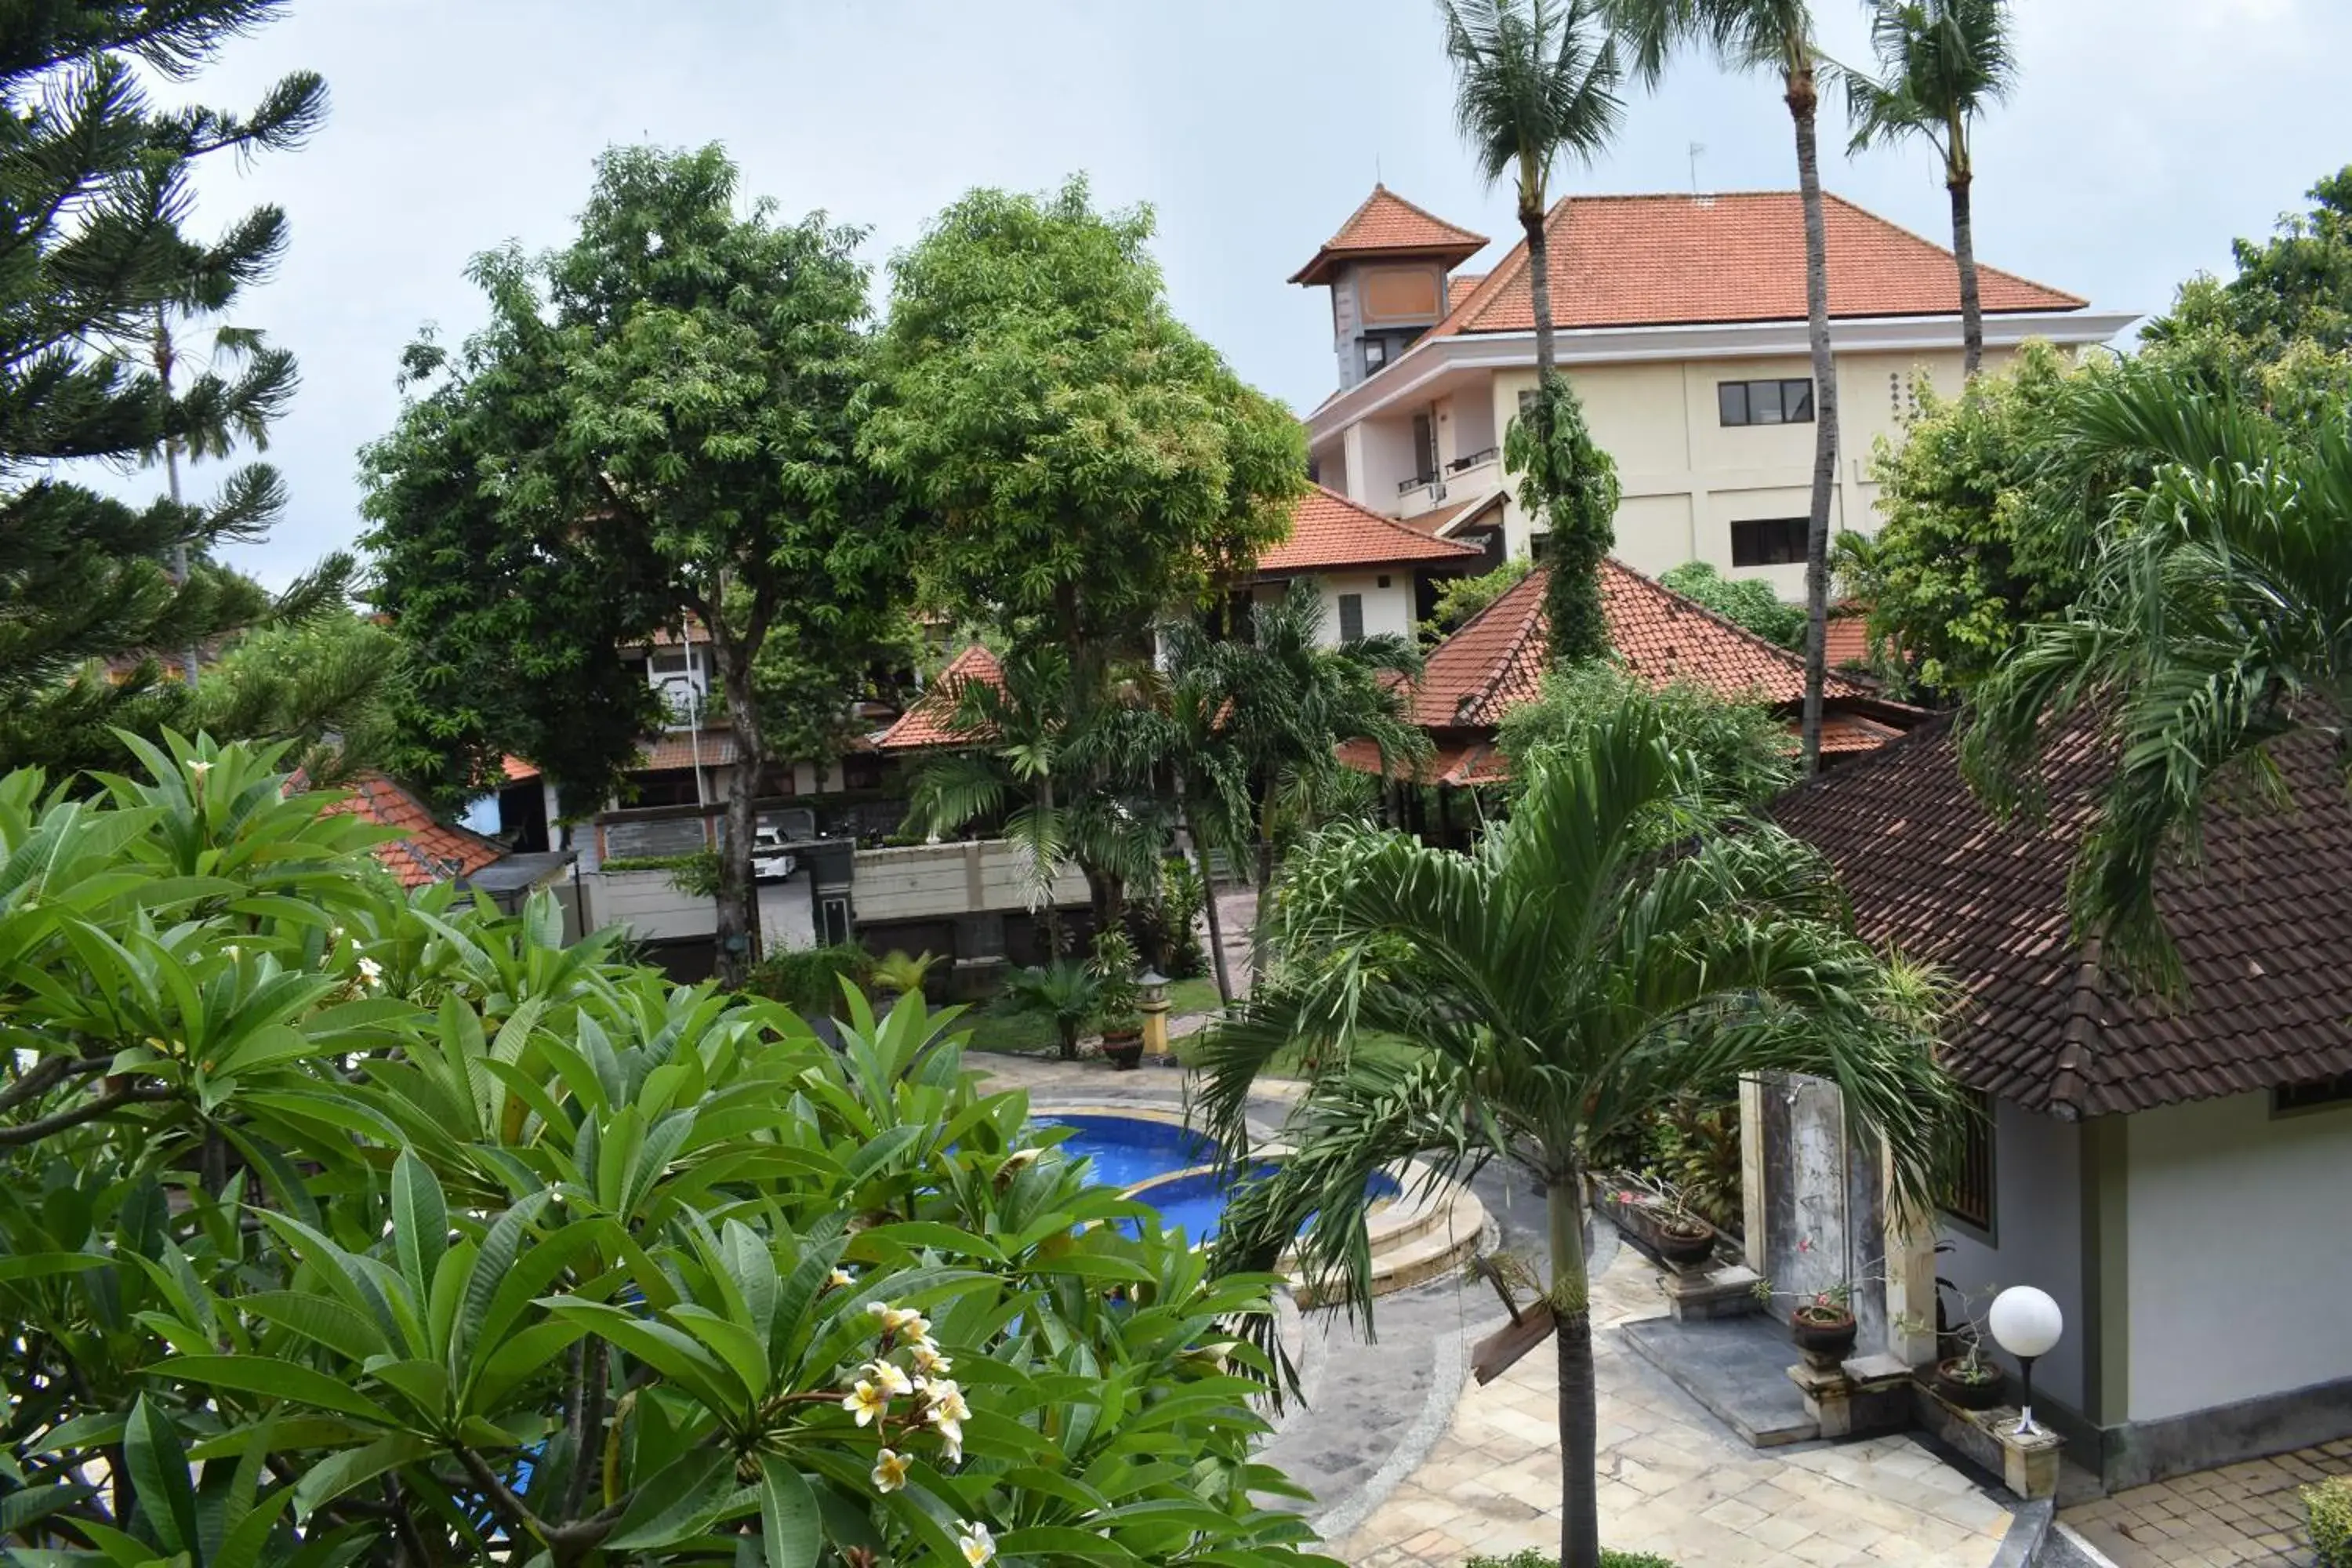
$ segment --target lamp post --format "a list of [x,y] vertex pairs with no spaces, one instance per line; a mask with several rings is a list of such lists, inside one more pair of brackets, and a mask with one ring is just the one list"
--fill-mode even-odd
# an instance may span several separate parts
[[2018,1359],[2022,1373],[2021,1417],[2014,1430],[2018,1436],[2038,1434],[2032,1414],[2032,1373],[2034,1361],[2053,1348],[2061,1337],[2064,1321],[2060,1307],[2049,1294],[2035,1288],[2019,1285],[2001,1291],[1991,1303],[1988,1316],[1990,1331],[2000,1347]]

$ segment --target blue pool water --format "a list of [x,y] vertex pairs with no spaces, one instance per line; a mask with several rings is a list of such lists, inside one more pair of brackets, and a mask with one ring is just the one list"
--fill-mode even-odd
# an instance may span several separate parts
[[[1091,1161],[1095,1181],[1128,1191],[1160,1212],[1166,1229],[1182,1229],[1192,1241],[1204,1241],[1215,1236],[1235,1178],[1215,1172],[1196,1169],[1217,1160],[1215,1144],[1187,1128],[1145,1118],[1107,1113],[1040,1114],[1033,1123],[1041,1128],[1068,1128],[1072,1134],[1060,1146],[1068,1157]],[[1380,1173],[1368,1185],[1375,1196],[1394,1196],[1399,1189],[1393,1178]],[[1271,1169],[1261,1165],[1239,1180],[1259,1179]]]

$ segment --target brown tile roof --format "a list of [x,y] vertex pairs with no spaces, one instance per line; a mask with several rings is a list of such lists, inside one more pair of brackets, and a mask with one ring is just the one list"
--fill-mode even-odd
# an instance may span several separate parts
[[[1603,610],[1613,648],[1634,671],[1658,685],[1687,678],[1728,697],[1753,697],[1776,705],[1802,700],[1802,660],[1611,558],[1602,565]],[[1450,636],[1430,653],[1414,694],[1414,721],[1428,728],[1487,727],[1537,695],[1549,659],[1542,600],[1547,573],[1538,567]],[[1869,699],[1873,694],[1858,682],[1832,674],[1824,688],[1830,698]]]
[[1833,612],[1826,626],[1824,647],[1825,660],[1832,669],[1866,665],[1871,653],[1866,614],[1840,615]]
[[2159,882],[2158,904],[2183,960],[2190,990],[2178,1006],[2130,993],[2072,941],[2065,895],[2068,874],[2095,795],[2108,773],[2109,745],[2086,724],[2057,736],[2043,773],[2051,808],[2043,824],[1998,824],[1959,776],[1950,721],[1942,720],[1784,795],[1772,809],[1781,825],[1821,847],[1837,868],[1865,935],[1941,968],[1961,996],[1945,1033],[1953,1068],[1964,1080],[2026,1107],[2088,1117],[2331,1078],[2352,1068],[2352,813],[2327,742],[2308,734],[2282,742],[2276,756],[2296,807],[2280,812],[2208,810],[2202,868],[2168,870]]
[[968,680],[978,680],[1001,688],[1004,678],[995,656],[982,645],[974,642],[960,652],[914,704],[874,741],[874,748],[882,752],[922,750],[971,740],[950,725],[961,687]]
[[1376,184],[1372,193],[1307,264],[1289,279],[1295,285],[1329,282],[1335,264],[1343,258],[1371,255],[1435,255],[1450,268],[1474,255],[1488,243],[1486,237],[1449,224]]
[[[1801,205],[1794,191],[1713,195],[1625,195],[1563,198],[1547,221],[1555,325],[1572,328],[1803,320],[1807,313]],[[1949,251],[1841,198],[1828,195],[1824,211],[1832,315],[1859,318],[1958,313],[1958,274]],[[1524,240],[1504,260],[1428,335],[1529,331],[1534,323]],[[2000,270],[1980,266],[1980,296],[1986,313],[2082,309],[2088,301]]]
[[1289,537],[1260,554],[1257,564],[1260,575],[1278,575],[1329,569],[1475,559],[1481,552],[1476,547],[1438,538],[1365,509],[1335,491],[1317,484],[1294,506]]
[[689,769],[698,764],[705,768],[732,765],[738,760],[738,751],[731,730],[705,728],[698,736],[684,731],[669,733],[646,745],[635,771],[643,772]]
[[352,814],[377,825],[402,830],[404,837],[374,845],[372,851],[404,889],[471,875],[504,857],[507,851],[497,843],[461,826],[438,822],[419,799],[384,775],[372,773],[360,775],[350,784],[350,795],[324,808],[327,814]]
[[520,783],[541,777],[541,771],[535,765],[509,753],[501,758],[501,771],[504,777],[509,783]]

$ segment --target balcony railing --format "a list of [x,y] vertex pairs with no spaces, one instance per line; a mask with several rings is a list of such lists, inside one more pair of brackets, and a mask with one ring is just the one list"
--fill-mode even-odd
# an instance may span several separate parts
[[1498,447],[1490,447],[1457,458],[1445,466],[1447,474],[1458,474],[1479,466],[1496,461],[1499,456]]
[[1397,493],[1401,496],[1407,495],[1419,489],[1425,487],[1433,488],[1435,497],[1442,500],[1444,492],[1443,479],[1437,475],[1421,475],[1400,481],[1397,487]]

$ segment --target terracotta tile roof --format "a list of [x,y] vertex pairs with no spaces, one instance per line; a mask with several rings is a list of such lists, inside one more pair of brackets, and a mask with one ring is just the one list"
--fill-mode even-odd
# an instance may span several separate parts
[[705,728],[698,737],[685,731],[673,732],[646,745],[635,771],[643,772],[689,769],[698,764],[707,769],[731,765],[738,760],[738,751],[731,730]]
[[2051,809],[2042,824],[1998,824],[1960,778],[1950,721],[1941,720],[1784,795],[1772,809],[1783,826],[1820,847],[1838,868],[1864,934],[1942,968],[1961,996],[1945,1035],[1953,1068],[1964,1080],[2029,1108],[2096,1116],[2330,1078],[2352,1068],[2352,813],[2328,742],[2309,733],[2283,742],[2275,754],[2295,808],[2239,815],[2218,805],[2206,815],[2202,868],[2168,870],[2158,883],[2158,904],[2184,963],[2190,990],[2177,1005],[2129,993],[2072,938],[2064,889],[2080,836],[2109,767],[2109,745],[2087,724],[2057,736],[2043,773]]
[[973,643],[958,654],[912,707],[874,740],[874,749],[883,752],[919,750],[953,744],[971,739],[950,727],[962,683],[975,679],[1002,688],[1003,673],[995,656],[981,644]]
[[381,826],[403,830],[404,837],[374,845],[373,853],[405,889],[470,875],[502,858],[507,852],[501,846],[467,829],[437,821],[418,798],[383,774],[372,773],[360,775],[350,784],[350,795],[324,808],[327,814],[352,814]]
[[1870,651],[1866,616],[1859,614],[1840,615],[1833,612],[1826,626],[1824,647],[1826,663],[1833,669],[1867,664]]
[[[1556,204],[1548,224],[1552,308],[1557,327],[1574,328],[1800,320],[1807,315],[1801,205],[1795,192],[1578,197]],[[1958,274],[1949,251],[1832,195],[1824,212],[1832,316],[1857,317],[1957,314]],[[1428,335],[1531,331],[1533,320],[1524,240]],[[1979,267],[1981,306],[1987,313],[2083,309],[2088,301],[1989,267]]]
[[541,777],[542,773],[537,766],[513,755],[505,755],[501,762],[501,769],[504,778],[510,783],[520,783]]
[[1397,520],[1402,525],[1422,533],[1442,538],[1449,537],[1463,525],[1476,520],[1490,510],[1499,510],[1506,498],[1506,491],[1497,489],[1484,496],[1427,511],[1411,518]]
[[1475,559],[1480,552],[1476,547],[1436,538],[1366,509],[1327,488],[1317,484],[1294,506],[1290,536],[1260,555],[1257,563],[1260,575],[1279,575],[1338,568]]
[[1474,255],[1488,243],[1487,237],[1449,224],[1377,184],[1370,196],[1290,281],[1298,285],[1328,282],[1334,265],[1343,258],[1380,254],[1397,255],[1434,254],[1450,268]]
[[[1508,760],[1492,741],[1476,740],[1438,746],[1417,769],[1399,764],[1385,770],[1387,776],[1426,784],[1458,787],[1502,782],[1508,778]],[[1335,753],[1343,763],[1364,773],[1382,773],[1378,751],[1370,742],[1359,739],[1341,742]]]
[[[1658,685],[1686,677],[1728,697],[1754,697],[1776,705],[1802,700],[1803,671],[1801,659],[1610,558],[1602,565],[1603,610],[1614,650],[1634,671]],[[1549,661],[1542,599],[1547,574],[1538,567],[1431,651],[1415,690],[1414,721],[1428,728],[1487,727],[1537,695]],[[1869,700],[1873,694],[1862,684],[1832,673],[1825,686],[1825,697]]]

